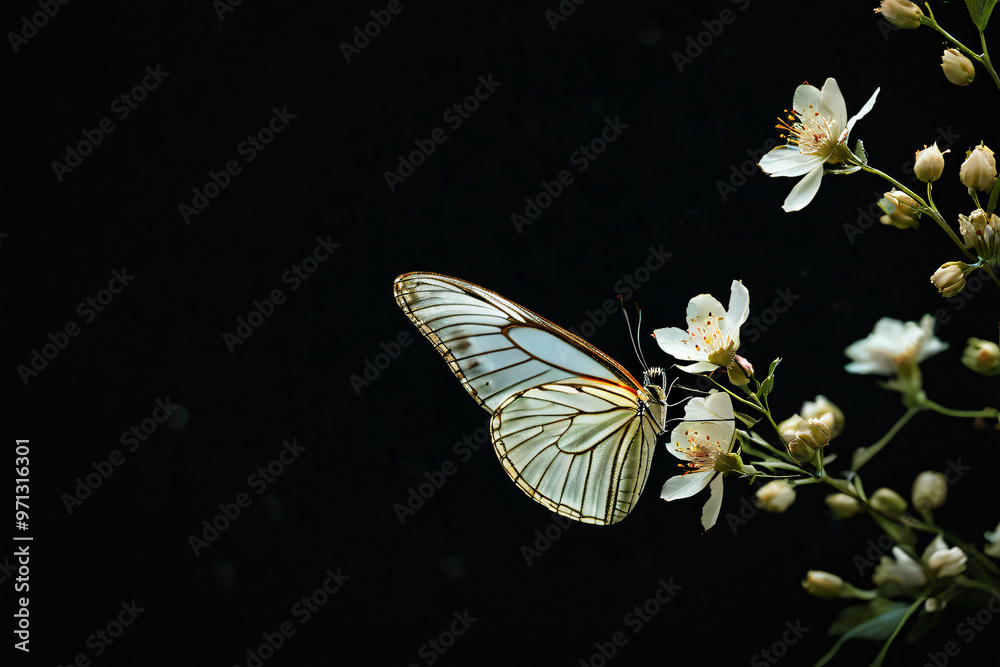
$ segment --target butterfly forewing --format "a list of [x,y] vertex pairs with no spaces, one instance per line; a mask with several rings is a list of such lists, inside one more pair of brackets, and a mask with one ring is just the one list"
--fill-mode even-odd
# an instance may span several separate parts
[[465,281],[429,273],[411,273],[398,277],[393,288],[397,303],[436,348],[473,398],[491,412],[512,394],[536,386],[582,376],[594,377],[639,388],[634,378],[618,364],[582,339],[522,307],[490,291]]
[[[473,398],[492,414],[491,431],[494,447],[506,471],[524,492],[553,511],[576,520],[603,525],[618,522],[630,512],[644,486],[657,437],[664,429],[665,396],[662,387],[650,383],[641,387],[626,370],[584,340],[495,293],[468,282],[432,273],[410,273],[397,278],[393,289],[398,304],[442,356]],[[660,370],[651,375],[663,382]]]

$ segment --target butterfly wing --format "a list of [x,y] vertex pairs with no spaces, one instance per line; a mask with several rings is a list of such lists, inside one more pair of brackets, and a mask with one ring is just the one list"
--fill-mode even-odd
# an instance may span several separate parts
[[394,292],[397,303],[421,332],[435,347],[472,397],[487,410],[493,412],[512,395],[534,387],[580,377],[591,377],[626,386],[632,390],[640,390],[640,385],[624,368],[581,338],[493,292],[468,282],[434,273],[409,273],[396,278]]
[[618,522],[630,512],[645,485],[657,437],[662,431],[663,405],[644,390],[591,378],[577,379],[535,387],[512,395],[495,411],[491,424],[494,447],[506,471],[525,493],[558,514],[583,522],[604,525]]

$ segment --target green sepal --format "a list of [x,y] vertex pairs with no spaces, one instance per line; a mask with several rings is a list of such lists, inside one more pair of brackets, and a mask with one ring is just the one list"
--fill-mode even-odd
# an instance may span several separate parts
[[836,175],[842,175],[854,173],[860,170],[861,166],[857,165],[854,165],[841,169],[827,168],[825,173]]
[[732,453],[720,453],[715,462],[715,471],[722,472],[739,472],[743,470],[744,466],[741,458],[738,454]]
[[761,401],[773,390],[774,380],[774,372],[781,360],[780,357],[772,361],[769,368],[767,377],[762,381],[758,390],[754,395]]
[[854,152],[855,156],[859,159],[862,164],[867,165],[868,161],[867,155],[862,142],[859,138],[855,146]]
[[1000,178],[998,178],[994,184],[990,196],[986,211],[987,215],[990,215],[994,210],[1000,197]]
[[772,391],[774,384],[773,376],[770,375],[762,381],[759,389],[755,394],[757,398],[763,401],[766,396]]
[[747,428],[751,428],[756,425],[759,420],[752,417],[744,413],[734,411],[735,417],[743,423]]

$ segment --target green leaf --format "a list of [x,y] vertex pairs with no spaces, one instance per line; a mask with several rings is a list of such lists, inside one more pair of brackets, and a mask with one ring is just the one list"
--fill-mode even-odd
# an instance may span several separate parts
[[998,0],[964,0],[973,21],[980,31],[984,30],[987,24],[991,14]]
[[858,165],[854,165],[841,169],[827,168],[825,173],[836,175],[842,175],[854,173],[860,170],[862,168]]
[[836,617],[828,630],[828,634],[835,636],[841,636],[856,627],[886,613],[897,607],[905,605],[880,596],[868,602],[849,606],[844,608]]
[[867,155],[863,146],[863,142],[859,139],[856,144],[854,151],[855,156],[862,162],[860,163],[867,165],[868,161]]
[[759,400],[763,401],[773,388],[774,384],[774,380],[772,375],[769,375],[761,384],[760,388],[758,390],[755,394]]
[[985,30],[987,24],[991,14],[997,3],[997,0],[986,0],[984,7],[981,13],[981,17],[978,25],[979,25],[980,30]]
[[994,184],[990,196],[987,208],[987,215],[991,214],[994,210],[996,206],[998,201],[998,197],[1000,197],[1000,178],[998,178]]
[[772,361],[769,367],[768,377],[772,377],[778,365],[781,361],[780,357]]
[[884,613],[858,625],[843,634],[828,653],[815,663],[815,667],[821,667],[833,659],[843,644],[850,639],[859,639],[882,640],[888,639],[893,633],[901,621],[907,616],[908,605],[899,605],[893,607]]
[[759,420],[752,417],[744,413],[734,412],[735,417],[741,421],[747,428],[752,428]]

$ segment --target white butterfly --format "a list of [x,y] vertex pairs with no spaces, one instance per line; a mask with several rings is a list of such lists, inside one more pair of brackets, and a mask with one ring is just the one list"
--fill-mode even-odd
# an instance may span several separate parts
[[496,452],[507,473],[526,494],[556,513],[582,522],[606,525],[619,522],[632,510],[646,482],[657,437],[665,430],[666,396],[664,371],[655,367],[647,370],[641,386],[623,367],[579,337],[495,293],[466,281],[431,273],[407,273],[394,280],[396,302],[440,353],[471,396],[491,414],[491,437]]

